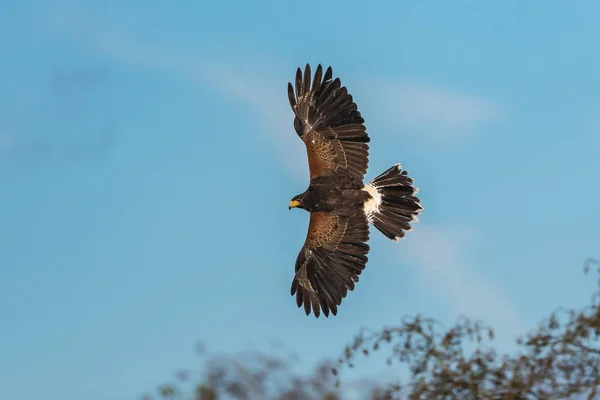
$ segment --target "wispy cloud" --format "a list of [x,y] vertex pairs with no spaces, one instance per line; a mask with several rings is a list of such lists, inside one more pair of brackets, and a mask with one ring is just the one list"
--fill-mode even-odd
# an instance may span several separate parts
[[[97,53],[128,65],[170,74],[216,93],[233,101],[238,102],[254,112],[270,142],[275,143],[283,164],[301,179],[307,178],[307,170],[305,150],[292,129],[292,113],[287,102],[285,83],[293,76],[287,71],[279,71],[273,62],[258,65],[254,63],[236,63],[235,67],[230,67],[228,63],[219,63],[204,55],[172,51],[165,47],[147,45],[140,40],[111,27],[102,26],[84,15],[58,15],[50,19],[49,27]],[[471,132],[483,123],[500,119],[505,115],[505,110],[493,102],[456,90],[430,85],[396,80],[391,82],[375,79],[362,79],[352,83],[355,91],[363,93],[361,107],[369,107],[369,117],[372,124],[375,120],[403,133],[415,133],[427,139],[455,139]]]
[[293,128],[293,115],[288,103],[286,94],[285,77],[280,79],[266,76],[261,72],[255,70],[241,70],[235,71],[221,66],[206,69],[203,77],[211,82],[213,88],[244,104],[252,109],[264,126],[271,139],[276,143],[284,165],[302,180],[308,176],[308,169],[304,146],[297,136]]
[[141,68],[170,74],[205,89],[211,90],[225,98],[242,104],[253,111],[271,141],[275,142],[283,164],[299,177],[304,178],[308,175],[305,150],[294,131],[292,121],[293,114],[287,102],[286,85],[285,77],[274,70],[272,65],[266,68],[262,65],[250,64],[238,66],[233,69],[226,64],[207,60],[199,55],[177,52],[145,44],[141,41],[111,28],[104,28],[83,16],[55,16],[48,25],[53,30],[69,37],[90,50],[116,61]]
[[456,89],[435,85],[405,81],[383,81],[379,79],[370,79],[367,84],[359,86],[366,98],[376,99],[377,103],[371,107],[370,113],[373,120],[383,120],[387,126],[401,130],[404,135],[412,133],[430,139],[435,139],[442,142],[446,139],[454,139],[466,136],[487,123],[502,120],[507,114],[507,110],[493,101]]
[[501,336],[508,340],[513,335],[524,332],[524,325],[515,306],[503,291],[501,286],[489,280],[480,269],[476,269],[470,264],[467,252],[475,246],[478,236],[477,232],[470,228],[451,229],[422,225],[410,235],[410,244],[403,248],[415,269],[418,280],[423,287],[450,304],[456,314],[482,319],[493,326]]

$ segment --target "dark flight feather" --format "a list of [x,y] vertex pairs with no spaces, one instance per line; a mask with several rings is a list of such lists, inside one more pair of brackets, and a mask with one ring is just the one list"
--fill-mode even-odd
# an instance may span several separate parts
[[341,83],[339,77],[332,81],[332,70],[330,66],[322,76],[322,65],[318,65],[311,83],[311,69],[307,63],[303,74],[299,67],[296,72],[295,89],[290,82],[288,86],[288,96],[290,104],[295,114],[294,126],[297,133],[306,145],[311,179],[322,176],[337,173],[343,173],[354,177],[362,181],[368,165],[369,149],[368,143],[370,139],[364,125],[364,121],[352,97]]
[[342,216],[332,213],[315,212],[311,213],[308,233],[305,243],[298,256],[295,269],[296,273],[291,288],[291,294],[296,296],[296,301],[299,308],[303,305],[307,315],[312,311],[316,317],[320,316],[321,310],[325,316],[337,315],[337,308],[348,292],[354,289],[355,285],[368,260],[369,245],[365,243],[369,240],[368,222],[364,213],[361,211],[349,217]]

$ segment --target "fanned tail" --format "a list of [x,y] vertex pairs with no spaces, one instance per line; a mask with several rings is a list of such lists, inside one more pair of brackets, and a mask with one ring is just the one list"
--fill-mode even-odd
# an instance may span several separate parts
[[412,230],[410,223],[419,222],[418,215],[423,209],[417,196],[418,188],[413,185],[413,180],[408,175],[408,171],[402,169],[401,164],[396,164],[378,176],[371,182],[366,185],[363,190],[369,193],[370,197],[365,203],[364,209],[368,219],[378,230],[393,241],[397,241],[405,236],[405,232]]

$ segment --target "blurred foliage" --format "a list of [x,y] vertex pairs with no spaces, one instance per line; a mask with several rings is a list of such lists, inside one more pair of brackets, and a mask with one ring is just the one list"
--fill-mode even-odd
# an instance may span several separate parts
[[[495,330],[481,322],[462,317],[451,328],[445,328],[436,321],[419,315],[403,319],[399,324],[374,332],[362,329],[344,350],[337,363],[320,363],[309,376],[302,376],[293,370],[294,358],[277,357],[254,353],[232,357],[212,357],[205,359],[204,372],[195,377],[189,372],[178,372],[173,383],[160,386],[157,395],[146,395],[144,399],[169,399],[204,400],[228,399],[333,400],[342,399],[344,391],[349,385],[338,378],[345,368],[351,368],[363,357],[377,351],[389,351],[387,365],[398,363],[409,368],[409,377],[405,383],[399,381],[385,385],[380,382],[352,386],[361,392],[360,398],[373,399],[567,399],[600,399],[600,278],[590,303],[580,309],[557,309],[539,324],[538,328],[517,339],[518,350],[513,354],[500,354],[491,346]],[[586,274],[593,268],[600,274],[600,262],[590,258],[585,265]],[[191,382],[191,390],[182,390],[186,382]],[[200,348],[199,354],[204,357],[206,353]]]
[[[189,371],[180,371],[176,373],[174,382],[158,386],[158,397],[147,395],[143,397],[144,400],[157,399],[170,399],[213,400],[226,398],[243,399],[279,399],[300,400],[309,399],[338,400],[335,384],[335,377],[331,374],[332,363],[324,362],[318,365],[309,376],[302,376],[295,372],[293,368],[296,358],[293,354],[288,357],[270,356],[258,353],[247,353],[234,356],[213,356],[208,358],[203,346],[199,345],[197,349],[198,356],[205,358],[203,372],[195,374]],[[186,384],[192,380],[191,390],[183,390]]]

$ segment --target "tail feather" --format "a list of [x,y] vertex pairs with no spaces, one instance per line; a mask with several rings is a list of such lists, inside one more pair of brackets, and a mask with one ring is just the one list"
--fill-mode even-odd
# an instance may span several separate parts
[[400,164],[396,164],[378,176],[363,188],[370,195],[369,199],[365,202],[364,209],[369,221],[381,232],[393,241],[397,241],[405,236],[405,232],[412,230],[410,223],[419,222],[418,215],[423,209],[416,195],[419,189],[413,185],[413,180],[408,175],[408,171],[402,169]]

